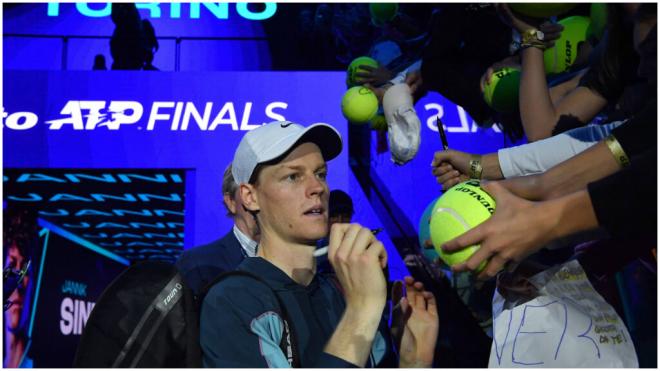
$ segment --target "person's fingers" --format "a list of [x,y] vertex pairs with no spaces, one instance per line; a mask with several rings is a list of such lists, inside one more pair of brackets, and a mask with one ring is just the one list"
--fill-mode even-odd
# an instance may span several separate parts
[[492,76],[494,73],[494,69],[491,67],[489,67],[486,72],[486,83],[490,84],[492,80]]
[[498,181],[482,181],[480,185],[481,188],[497,201],[498,200],[506,197],[512,193],[507,189]]
[[447,180],[446,182],[442,183],[442,187],[443,191],[445,191],[449,189],[463,181],[464,181],[460,176]]
[[499,255],[494,255],[490,260],[484,269],[476,278],[480,281],[485,281],[491,278],[496,276],[499,271],[503,270],[504,266],[504,263],[502,259]]
[[470,258],[465,262],[467,269],[472,271],[476,271],[478,267],[482,264],[482,262],[491,258],[494,253],[486,246],[482,246],[476,250]]
[[385,268],[387,265],[387,254],[383,244],[379,240],[374,240],[368,247],[364,253],[365,254],[376,259],[380,262],[381,268]]
[[398,303],[403,296],[403,290],[404,285],[402,281],[400,280],[395,280],[393,283],[391,292],[392,302],[394,303]]
[[451,240],[443,244],[442,247],[443,251],[448,252],[452,252],[460,250],[472,245],[480,243],[486,236],[486,229],[489,223],[493,219],[489,219],[474,228]]
[[435,297],[432,292],[426,291],[425,290],[424,295],[424,296],[428,313],[435,317],[438,317],[437,306]]
[[329,238],[328,253],[328,259],[333,262],[336,255],[343,240],[344,235],[349,228],[351,224],[339,223],[334,223],[331,227]]
[[342,241],[337,249],[335,256],[335,259],[342,262],[347,262],[353,248],[354,243],[357,236],[362,227],[361,225],[356,223],[348,225],[348,226],[343,235]]
[[415,94],[422,84],[422,81],[420,79],[413,81],[414,82],[408,84],[411,92],[411,94]]
[[452,271],[452,272],[457,273],[468,271],[467,265],[464,261],[463,263],[455,264],[450,267]]
[[457,178],[460,176],[460,172],[456,170],[452,170],[442,175],[435,177],[439,184],[440,183],[444,183],[450,180],[451,179]]
[[358,231],[353,242],[352,243],[352,247],[350,253],[349,258],[357,258],[368,248],[371,243],[375,241],[375,237],[369,229],[361,227]]
[[414,71],[416,72],[407,73],[404,82],[409,85],[414,84],[420,79],[421,75],[418,71]]
[[409,303],[413,309],[418,307],[417,295],[417,291],[414,287],[414,281],[406,281],[406,297]]
[[441,151],[435,151],[431,166],[436,167],[442,163],[443,162],[451,163],[450,162],[452,155],[452,150],[443,150]]
[[409,316],[411,308],[408,300],[406,297],[402,297],[399,302],[400,307],[404,320]]
[[456,169],[449,163],[448,162],[444,162],[439,165],[440,166],[434,167],[432,169],[432,174],[436,176],[440,176],[449,172]]

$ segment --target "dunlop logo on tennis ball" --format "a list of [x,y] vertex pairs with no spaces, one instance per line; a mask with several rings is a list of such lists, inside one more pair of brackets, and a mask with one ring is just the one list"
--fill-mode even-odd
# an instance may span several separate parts
[[[481,195],[480,195],[473,190],[464,186],[460,186],[453,189],[453,191],[457,192],[461,192],[469,194],[472,198],[476,199],[480,204],[486,208],[491,215],[493,214],[495,210],[493,206]],[[471,182],[469,181],[465,183],[471,186],[479,187],[481,183],[477,182]]]
[[572,62],[571,53],[571,49],[572,45],[570,41],[571,40],[566,40],[565,47],[565,55],[566,53],[565,62],[566,66],[570,66]]

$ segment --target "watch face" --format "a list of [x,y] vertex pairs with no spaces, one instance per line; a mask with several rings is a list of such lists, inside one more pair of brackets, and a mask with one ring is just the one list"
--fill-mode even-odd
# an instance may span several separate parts
[[536,31],[536,36],[538,40],[542,41],[544,40],[544,36],[545,36],[543,32],[539,30]]

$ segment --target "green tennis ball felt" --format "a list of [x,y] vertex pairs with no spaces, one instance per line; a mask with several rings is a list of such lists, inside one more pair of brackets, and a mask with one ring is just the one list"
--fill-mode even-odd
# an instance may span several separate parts
[[[458,184],[445,192],[434,205],[430,226],[431,237],[433,244],[441,259],[450,266],[467,261],[480,246],[476,245],[469,246],[461,250],[450,253],[444,252],[441,247],[445,243],[455,238],[485,221],[494,213],[496,205],[492,197],[480,188],[480,182],[476,180],[470,180]],[[486,267],[486,260],[478,267],[477,273]]]
[[361,86],[357,86],[347,90],[342,99],[341,105],[343,116],[352,123],[366,123],[374,117],[378,109],[378,100],[375,94],[369,89]]
[[394,19],[398,11],[398,3],[369,3],[369,9],[373,25],[379,26],[379,27],[390,21]]
[[361,84],[360,77],[355,76],[356,73],[361,72],[369,72],[359,66],[364,65],[376,68],[379,66],[377,61],[372,58],[366,56],[362,56],[353,60],[349,65],[347,69],[347,77],[346,81],[347,87],[351,87],[356,86]]
[[433,246],[426,246],[425,242],[431,238],[430,225],[431,218],[433,210],[438,198],[436,198],[428,204],[419,220],[418,235],[419,243],[423,254],[429,261],[433,261],[439,256]]
[[545,18],[562,14],[574,8],[578,4],[572,3],[510,3],[509,7],[517,13],[528,16],[538,18]]
[[608,16],[608,5],[604,3],[592,3],[590,10],[590,18],[591,22],[587,31],[587,38],[594,38],[597,40],[601,40],[602,37],[606,28]]
[[518,106],[519,89],[520,79],[520,70],[516,68],[505,67],[494,72],[489,83],[485,84],[483,95],[486,102],[490,107],[499,112],[513,112]]
[[555,45],[551,48],[544,50],[544,63],[546,74],[557,74],[567,71],[574,63],[578,53],[578,44],[587,40],[587,31],[591,22],[588,17],[578,16],[572,16],[560,20],[558,23],[564,26],[560,38],[555,41]]
[[384,115],[375,115],[370,121],[370,128],[374,130],[384,131],[388,130],[388,125],[386,119]]

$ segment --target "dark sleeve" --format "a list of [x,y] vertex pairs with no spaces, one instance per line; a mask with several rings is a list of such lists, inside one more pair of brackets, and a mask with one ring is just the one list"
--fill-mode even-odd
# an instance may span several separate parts
[[328,353],[322,352],[317,361],[311,368],[359,368],[358,366],[344,360]]
[[657,146],[657,101],[655,96],[649,97],[649,101],[643,109],[626,123],[614,129],[612,133],[622,147],[625,153],[630,157],[637,156],[653,146]]
[[588,190],[599,225],[606,229],[613,237],[620,238],[631,236],[648,236],[652,242],[656,239],[657,227],[657,147],[653,147],[641,155],[631,159],[631,166],[610,176],[588,184]]
[[[280,317],[277,313],[277,305],[272,293],[264,286],[251,282],[242,277],[229,277],[212,287],[203,300],[200,318],[200,343],[203,354],[203,367],[226,368],[246,368],[289,367],[287,360],[279,347],[282,334],[282,322]],[[245,288],[249,284],[249,291]]]

